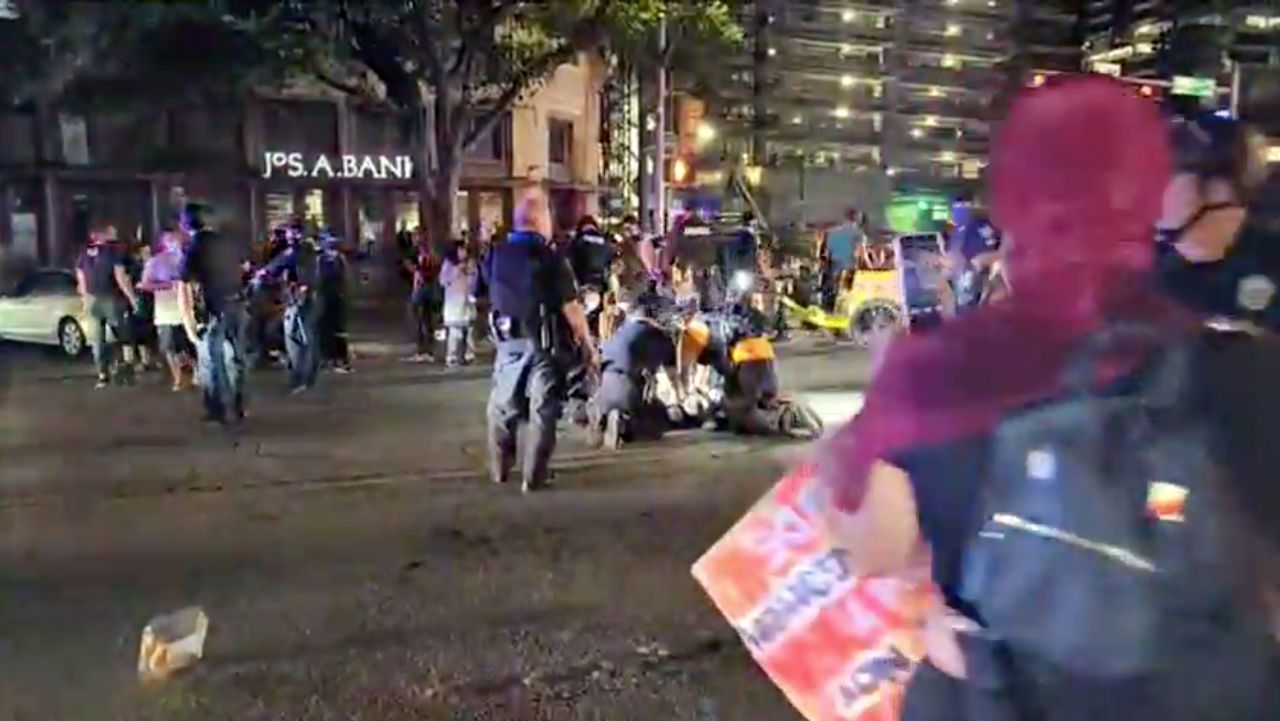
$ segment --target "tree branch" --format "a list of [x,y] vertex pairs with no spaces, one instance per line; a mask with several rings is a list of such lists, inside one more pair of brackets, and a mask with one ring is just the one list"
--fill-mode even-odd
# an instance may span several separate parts
[[524,92],[528,90],[539,80],[561,65],[571,60],[578,51],[574,45],[563,45],[528,64],[524,70],[516,75],[496,97],[489,108],[479,116],[465,136],[462,145],[464,151],[468,149],[481,137],[490,132],[497,123]]

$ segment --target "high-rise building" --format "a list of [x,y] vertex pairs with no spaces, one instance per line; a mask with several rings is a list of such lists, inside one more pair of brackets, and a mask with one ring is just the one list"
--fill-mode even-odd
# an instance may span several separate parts
[[748,38],[743,54],[726,62],[724,86],[715,105],[728,159],[769,168],[791,167],[883,171],[894,187],[954,189],[975,184],[985,166],[993,116],[1020,68],[1078,68],[1080,59],[1074,3],[1014,0],[756,0],[745,7],[742,19]]
[[1218,0],[1085,0],[1082,10],[1082,27],[1086,52],[1086,67],[1128,77],[1168,78],[1173,75],[1191,75],[1224,79],[1230,74],[1233,62],[1249,65],[1280,64],[1280,7],[1271,0],[1241,0],[1233,2]]

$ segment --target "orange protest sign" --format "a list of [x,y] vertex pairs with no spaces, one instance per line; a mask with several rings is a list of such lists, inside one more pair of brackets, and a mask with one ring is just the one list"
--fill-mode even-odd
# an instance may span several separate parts
[[888,577],[860,577],[854,574],[845,552],[828,542],[819,517],[828,503],[825,492],[814,479],[812,466],[801,466],[786,476],[693,565],[692,573],[736,630],[757,662],[809,721],[897,721],[903,689],[924,651],[919,630],[928,611],[938,602],[935,590],[928,583]]

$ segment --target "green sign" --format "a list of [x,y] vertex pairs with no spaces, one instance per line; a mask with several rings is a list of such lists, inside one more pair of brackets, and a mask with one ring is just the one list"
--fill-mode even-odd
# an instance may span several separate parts
[[1215,96],[1217,90],[1216,81],[1212,78],[1188,76],[1174,76],[1171,91],[1172,95],[1191,96],[1205,98],[1210,98]]

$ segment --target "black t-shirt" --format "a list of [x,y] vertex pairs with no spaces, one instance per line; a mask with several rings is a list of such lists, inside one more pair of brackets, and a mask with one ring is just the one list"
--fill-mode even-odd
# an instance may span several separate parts
[[1274,331],[1280,330],[1280,236],[1257,225],[1246,224],[1233,248],[1222,260],[1210,263],[1189,263],[1168,244],[1159,245],[1159,270],[1162,283],[1169,293],[1197,312],[1247,321]]
[[572,269],[579,284],[603,288],[607,285],[610,268],[615,256],[614,249],[605,237],[598,232],[590,231],[576,235],[569,246],[569,258]]
[[124,258],[120,252],[108,245],[94,245],[84,249],[77,261],[77,270],[83,272],[86,292],[91,295],[102,297],[119,297],[120,293],[115,277],[115,269],[124,265]]
[[676,362],[676,347],[669,334],[651,323],[642,320],[630,319],[624,323],[604,345],[601,352],[603,365],[606,370],[616,370],[625,374],[629,374],[645,371],[652,372],[664,366],[674,366]]
[[563,256],[547,246],[541,236],[533,233],[518,231],[511,233],[507,242],[493,247],[480,265],[474,289],[476,297],[489,299],[493,309],[503,315],[520,321],[526,334],[533,334],[542,309],[556,316],[562,338],[568,338],[567,324],[560,310],[566,304],[577,299],[578,290],[572,270]]
[[228,301],[239,296],[242,290],[242,274],[243,254],[232,242],[204,229],[196,233],[185,255],[181,275],[182,281],[199,284],[205,308],[211,313],[221,313]]

